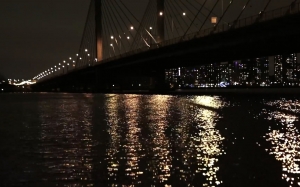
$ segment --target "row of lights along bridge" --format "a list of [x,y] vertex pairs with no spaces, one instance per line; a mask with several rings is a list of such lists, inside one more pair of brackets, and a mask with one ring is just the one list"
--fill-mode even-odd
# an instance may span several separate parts
[[[40,73],[34,77],[33,76],[33,80],[39,80],[52,75],[53,76],[66,73],[71,70],[69,69],[70,65],[72,69],[75,69],[76,65],[76,61],[70,57],[69,58],[70,61],[68,62],[65,60],[63,60],[63,62],[53,66]],[[212,17],[211,19],[211,23],[216,23],[217,19],[216,17]],[[87,57],[90,58],[91,55],[88,52],[90,50],[86,49],[85,50],[86,54],[87,52]],[[78,60],[82,60],[82,57],[79,57],[79,54],[75,54],[78,58]],[[115,38],[112,34],[110,37],[113,40],[118,38],[116,36]],[[114,51],[114,44],[112,43],[110,43],[110,45],[113,49]],[[159,12],[159,16],[163,16],[163,12]],[[186,16],[186,12],[182,12],[182,16]],[[134,26],[130,26],[130,30],[134,30]],[[150,31],[154,29],[153,28],[151,25],[149,28]],[[173,31],[174,24],[172,19],[172,29]],[[153,38],[154,38],[151,34],[151,32],[148,32],[149,35]],[[131,36],[127,36],[126,39],[129,40]],[[96,59],[95,57],[94,62],[97,62],[97,58]],[[92,64],[88,64],[89,66]],[[65,70],[66,67],[66,72]],[[116,42],[117,44],[117,41]]]

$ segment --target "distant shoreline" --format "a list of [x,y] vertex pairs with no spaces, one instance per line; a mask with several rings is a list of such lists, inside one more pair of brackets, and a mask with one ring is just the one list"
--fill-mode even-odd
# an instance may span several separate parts
[[174,95],[225,95],[265,95],[263,94],[272,95],[279,95],[290,94],[294,95],[296,94],[300,94],[300,87],[298,88],[217,88],[189,89],[180,89],[169,91],[160,91],[138,90],[132,90],[114,91],[110,93],[129,94],[153,94]]
[[[296,95],[300,94],[300,87],[294,88],[290,87],[284,88],[273,88],[268,87],[264,88],[207,88],[191,89],[187,89],[165,90],[115,90],[104,92],[83,92],[85,91],[79,92],[47,92],[50,93],[91,93],[114,94],[134,94],[157,95],[210,95]],[[24,92],[29,93],[41,93],[30,90],[14,90],[12,91],[7,91],[1,92],[3,93],[20,93]]]

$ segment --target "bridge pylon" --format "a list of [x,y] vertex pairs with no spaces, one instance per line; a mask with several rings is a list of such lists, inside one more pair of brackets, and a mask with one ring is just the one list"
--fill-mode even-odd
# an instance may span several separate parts
[[96,37],[96,50],[97,60],[99,61],[103,60],[103,38],[102,21],[102,0],[94,0],[95,6],[95,29]]

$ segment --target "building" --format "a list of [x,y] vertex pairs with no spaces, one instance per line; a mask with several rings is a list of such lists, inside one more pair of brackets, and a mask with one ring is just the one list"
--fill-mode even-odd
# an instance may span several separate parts
[[170,86],[170,88],[199,88],[203,87],[208,88],[235,86],[248,86],[262,87],[274,85],[281,86],[300,86],[300,59],[300,54],[292,53],[294,54],[278,55],[270,57],[263,57],[231,61],[227,62],[214,63],[193,67],[187,67],[189,68],[182,67],[166,70],[166,81]]

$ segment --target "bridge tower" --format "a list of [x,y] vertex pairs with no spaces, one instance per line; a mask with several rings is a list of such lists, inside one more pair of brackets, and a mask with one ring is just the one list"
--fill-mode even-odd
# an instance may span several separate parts
[[103,36],[102,25],[102,0],[94,0],[95,10],[95,22],[96,44],[96,49],[97,61],[99,61],[103,60],[103,41],[102,34]]
[[164,5],[164,1],[166,0],[157,0],[157,42],[159,43],[163,41],[164,41],[164,22],[165,18]]

